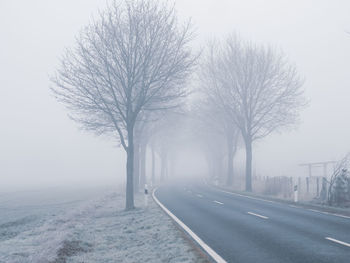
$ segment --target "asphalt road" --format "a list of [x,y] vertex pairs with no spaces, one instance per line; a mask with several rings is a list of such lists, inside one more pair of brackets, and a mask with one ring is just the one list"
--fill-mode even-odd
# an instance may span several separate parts
[[187,226],[201,239],[227,262],[252,262],[256,263],[271,262],[285,263],[292,262],[313,262],[318,263],[325,262],[350,263],[350,218],[321,213],[317,211],[292,206],[287,204],[250,198],[245,196],[228,193],[202,183],[183,183],[162,186],[156,190],[155,195],[161,203]]

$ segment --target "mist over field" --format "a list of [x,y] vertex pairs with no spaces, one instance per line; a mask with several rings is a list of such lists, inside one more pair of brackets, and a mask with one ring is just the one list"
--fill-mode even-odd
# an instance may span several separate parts
[[[15,1],[1,0],[0,8],[0,262],[209,262],[293,262],[306,258],[310,262],[345,262],[349,247],[350,167],[350,74],[350,2],[346,0],[330,1],[230,0],[176,0],[172,1],[138,0]],[[307,229],[312,242],[302,235]],[[309,243],[314,252],[304,252]]]
[[[50,2],[37,0],[32,2],[2,1],[0,5],[1,19],[1,88],[2,92],[0,110],[2,123],[0,133],[1,146],[0,155],[1,188],[25,188],[47,186],[59,184],[76,184],[115,183],[119,180],[123,180],[125,171],[124,154],[113,139],[96,138],[91,134],[79,131],[76,126],[67,116],[67,111],[60,105],[56,103],[48,88],[51,84],[48,77],[54,70],[65,47],[73,45],[75,37],[78,33],[97,11],[104,8],[105,3],[100,1],[68,1]],[[295,63],[301,75],[305,80],[305,93],[310,102],[310,106],[301,112],[300,125],[296,128],[282,134],[274,134],[256,144],[254,165],[257,172],[263,175],[298,175],[307,173],[303,168],[298,167],[298,163],[337,160],[345,154],[350,146],[348,136],[350,129],[347,119],[350,108],[348,98],[350,54],[348,50],[350,39],[348,34],[350,17],[346,14],[350,4],[346,1],[331,2],[327,1],[296,1],[292,2],[270,1],[220,1],[201,1],[200,6],[194,1],[176,1],[176,8],[181,19],[192,17],[195,27],[197,37],[193,46],[204,46],[208,38],[224,36],[234,31],[243,37],[264,44],[270,44],[284,51],[291,62]]]

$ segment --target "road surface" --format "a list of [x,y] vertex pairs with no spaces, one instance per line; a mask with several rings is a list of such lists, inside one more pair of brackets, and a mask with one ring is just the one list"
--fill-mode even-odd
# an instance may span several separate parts
[[350,217],[344,217],[321,213],[318,211],[295,207],[291,205],[244,196],[226,192],[203,183],[182,183],[162,186],[155,191],[155,197],[172,213],[188,227],[213,250],[227,262],[261,263],[266,262],[286,263],[291,262],[311,262],[318,263],[325,262],[350,263]]

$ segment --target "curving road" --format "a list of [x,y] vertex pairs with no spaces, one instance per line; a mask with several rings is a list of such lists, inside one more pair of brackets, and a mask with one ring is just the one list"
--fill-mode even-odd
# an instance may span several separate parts
[[155,196],[164,206],[187,226],[203,241],[227,262],[261,263],[266,262],[286,263],[307,262],[319,263],[324,262],[350,263],[350,217],[345,217],[322,213],[318,211],[295,207],[290,205],[229,193],[202,183],[179,183],[175,184],[162,186],[155,191]]

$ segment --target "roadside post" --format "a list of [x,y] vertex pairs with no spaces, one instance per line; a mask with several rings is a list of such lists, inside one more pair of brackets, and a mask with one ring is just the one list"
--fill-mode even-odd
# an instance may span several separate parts
[[294,202],[298,202],[298,185],[294,185]]
[[218,186],[219,181],[218,183],[218,177],[217,176],[214,178],[214,182],[215,186]]
[[144,204],[146,208],[148,205],[148,188],[147,184],[145,184],[144,189]]

